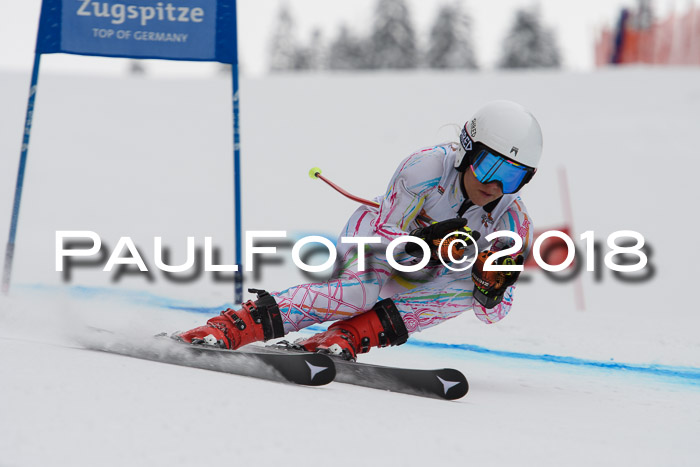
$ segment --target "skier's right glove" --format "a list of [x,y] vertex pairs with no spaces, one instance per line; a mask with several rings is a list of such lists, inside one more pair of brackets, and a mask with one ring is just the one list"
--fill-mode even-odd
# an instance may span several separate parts
[[[473,293],[473,297],[482,305],[487,309],[491,309],[497,305],[502,301],[505,291],[516,282],[520,274],[520,271],[484,271],[484,264],[488,257],[492,255],[494,251],[489,250],[480,252],[472,269],[472,279],[475,285]],[[492,263],[495,265],[522,265],[524,262],[524,256],[520,254],[515,257],[506,255],[499,258]]]
[[[421,227],[413,230],[409,235],[417,237],[425,241],[430,248],[432,259],[437,260],[441,257],[444,261],[450,261],[450,256],[456,260],[460,260],[465,253],[464,243],[458,242],[453,243],[453,240],[458,239],[464,240],[464,234],[469,234],[476,241],[479,237],[478,233],[471,230],[467,225],[467,220],[463,218],[455,218],[433,223],[425,227]],[[420,257],[423,255],[421,247],[414,243],[407,243],[405,251],[415,257]]]

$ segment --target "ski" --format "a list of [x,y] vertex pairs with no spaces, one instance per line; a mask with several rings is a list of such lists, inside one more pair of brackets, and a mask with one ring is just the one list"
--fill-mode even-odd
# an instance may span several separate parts
[[469,388],[466,377],[458,370],[449,368],[441,369],[415,369],[383,366],[335,359],[336,375],[335,381],[360,386],[419,396],[451,400],[459,399],[467,394]]
[[149,341],[120,340],[113,335],[109,338],[82,342],[83,348],[152,361],[176,365],[209,370],[262,379],[311,386],[319,386],[327,384],[334,380],[336,373],[333,359],[325,355],[309,353],[288,354],[259,352],[253,347],[234,351],[212,347],[192,345],[179,342],[164,335],[159,335]]
[[[418,369],[384,366],[348,361],[334,356],[332,359],[336,369],[336,382],[418,396],[450,400],[462,398],[467,394],[469,387],[466,377],[458,370],[449,368],[439,369]],[[272,354],[284,354],[303,355],[308,353],[297,349],[285,341],[261,348]]]

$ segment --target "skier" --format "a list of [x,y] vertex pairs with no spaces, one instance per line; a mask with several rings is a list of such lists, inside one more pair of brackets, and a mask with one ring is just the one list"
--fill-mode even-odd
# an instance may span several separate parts
[[[297,349],[333,354],[351,360],[373,347],[400,345],[412,334],[446,321],[470,309],[485,323],[494,323],[504,318],[511,308],[518,271],[486,271],[483,264],[494,253],[514,245],[515,239],[505,236],[488,243],[486,236],[497,231],[512,231],[521,239],[512,254],[502,255],[493,264],[521,265],[529,252],[533,234],[533,225],[518,191],[530,181],[536,171],[542,150],[542,137],[539,124],[532,114],[520,105],[509,101],[493,101],[477,111],[462,129],[459,142],[443,144],[416,152],[401,162],[393,176],[384,195],[376,198],[379,207],[362,206],[352,214],[340,237],[379,237],[382,244],[367,245],[362,252],[355,244],[337,242],[338,262],[332,279],[325,282],[302,284],[274,293],[250,289],[258,295],[258,300],[245,302],[240,310],[227,309],[204,325],[173,336],[186,342],[235,349],[253,342],[278,338],[316,323],[335,321],[326,331],[293,343]],[[420,270],[409,273],[399,272],[388,263],[386,248],[390,241],[409,234],[425,241],[430,249],[430,261]],[[416,243],[406,243],[405,251],[395,250],[394,259],[401,265],[414,265],[424,258],[422,249]],[[471,270],[459,270],[458,264],[469,256],[477,258]],[[470,233],[476,243],[454,241]],[[357,267],[364,256],[364,271]]]

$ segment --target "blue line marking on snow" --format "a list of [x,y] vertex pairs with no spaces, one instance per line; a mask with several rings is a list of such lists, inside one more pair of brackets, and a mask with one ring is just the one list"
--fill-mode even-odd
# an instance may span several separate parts
[[574,357],[545,354],[534,354],[491,349],[471,344],[448,344],[428,341],[415,340],[406,342],[407,344],[418,347],[444,350],[472,352],[507,358],[537,361],[593,368],[628,371],[658,376],[680,378],[691,381],[695,384],[700,384],[700,368],[681,366],[676,366],[653,364],[631,364],[612,361],[599,361]]
[[[600,361],[574,357],[543,354],[536,354],[492,349],[470,344],[451,344],[414,339],[407,341],[406,346],[448,351],[455,354],[467,352],[505,358],[543,362],[598,369],[628,372],[670,378],[679,379],[683,382],[695,385],[700,385],[700,368],[695,367],[652,364],[634,364],[611,361]],[[195,306],[188,302],[160,296],[144,291],[136,291],[95,287],[75,286],[54,286],[39,284],[17,285],[18,289],[32,292],[53,293],[63,291],[76,298],[121,300],[135,304],[152,306],[169,309],[211,315],[215,315],[225,308],[234,307],[232,303],[211,307]],[[327,326],[321,324],[307,327],[302,331],[314,333],[326,330]]]
[[[700,386],[700,368],[685,366],[678,366],[655,364],[634,364],[612,361],[602,361],[566,356],[561,356],[546,354],[537,354],[491,349],[473,344],[452,344],[414,339],[406,341],[406,346],[449,351],[454,354],[465,352],[475,353],[498,357],[551,363],[598,369],[624,371],[649,375],[682,379],[686,383]],[[320,325],[313,325],[302,330],[314,333],[325,331],[328,326]]]
[[338,240],[338,236],[327,233],[316,232],[306,231],[296,231],[288,233],[288,237],[296,242],[306,237],[311,236],[319,236],[325,238],[335,245]]
[[231,303],[211,307],[195,306],[188,302],[160,296],[153,294],[149,292],[98,287],[72,286],[52,286],[40,284],[31,284],[29,285],[17,285],[17,289],[25,290],[33,292],[49,293],[64,292],[70,296],[75,298],[88,299],[104,299],[125,301],[134,304],[151,306],[175,310],[214,315],[227,308],[234,305]]

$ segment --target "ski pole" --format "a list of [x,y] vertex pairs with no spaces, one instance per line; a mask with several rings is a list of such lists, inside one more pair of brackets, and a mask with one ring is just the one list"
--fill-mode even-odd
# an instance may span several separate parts
[[[379,203],[372,201],[353,195],[329,180],[321,174],[321,168],[315,167],[308,172],[311,179],[320,179],[337,191],[348,198],[352,200],[368,206],[377,208],[380,206]],[[435,222],[435,221],[426,216],[418,214],[417,219],[428,225]]]
[[309,172],[310,178],[315,179],[320,179],[341,194],[352,200],[368,206],[375,207],[379,207],[378,203],[353,195],[329,180],[321,174],[321,169],[317,167],[313,167]]

